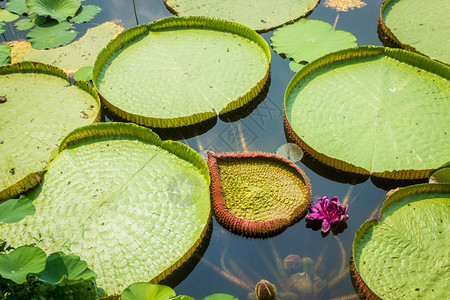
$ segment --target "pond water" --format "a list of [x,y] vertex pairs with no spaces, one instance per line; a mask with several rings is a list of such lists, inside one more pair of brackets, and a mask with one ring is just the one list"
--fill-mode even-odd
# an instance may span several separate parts
[[[366,219],[375,216],[385,198],[386,190],[375,186],[370,179],[358,184],[349,184],[353,179],[320,167],[306,158],[297,163],[309,178],[312,188],[312,200],[325,196],[337,196],[349,205],[347,228],[336,236],[332,234],[323,237],[320,232],[307,227],[304,219],[300,221],[275,237],[267,239],[250,239],[235,235],[225,230],[213,219],[212,233],[205,251],[200,260],[193,269],[174,289],[178,295],[188,295],[198,299],[214,293],[228,293],[244,300],[260,279],[266,279],[274,283],[280,291],[286,291],[287,278],[281,269],[280,263],[289,253],[312,258],[317,267],[316,274],[333,285],[323,299],[357,299],[348,270],[352,244],[355,232]],[[289,61],[272,52],[271,71],[271,80],[267,96],[248,116],[233,122],[218,120],[216,125],[208,131],[195,137],[180,140],[196,150],[212,150],[217,153],[236,151],[252,151],[275,152],[279,146],[287,142],[283,124],[283,102],[284,92],[294,73],[288,67]],[[88,28],[108,20],[119,19],[126,28],[160,19],[172,15],[165,7],[162,0],[86,0],[83,4],[97,4],[103,8],[102,13],[89,23],[77,26],[80,36]],[[356,36],[359,45],[381,45],[377,35],[377,21],[381,0],[365,0],[365,7],[340,13],[336,28],[351,32]],[[308,18],[324,20],[333,25],[337,12],[321,3]],[[9,29],[4,35],[8,40],[22,38],[25,34]],[[261,35],[269,42],[272,31]],[[332,126],[334,120],[322,120]],[[134,11],[133,2],[135,2],[136,17]]]

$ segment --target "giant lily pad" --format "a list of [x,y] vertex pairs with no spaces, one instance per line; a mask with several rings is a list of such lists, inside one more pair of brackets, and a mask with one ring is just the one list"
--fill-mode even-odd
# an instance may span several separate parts
[[271,38],[271,44],[275,52],[282,54],[289,58],[291,58],[298,63],[303,61],[310,62],[326,54],[340,50],[357,46],[357,42],[355,36],[347,31],[339,30],[334,30],[330,24],[321,20],[307,19],[302,19],[295,23],[281,27],[274,32]]
[[26,0],[26,4],[29,9],[29,12],[36,13],[40,15],[47,15],[59,22],[65,21],[68,17],[74,17],[82,3],[78,0]]
[[285,118],[288,132],[309,155],[334,168],[348,172],[390,179],[410,179],[427,178],[430,171],[439,167],[448,160],[450,143],[448,128],[450,121],[450,90],[448,89],[450,77],[450,68],[420,55],[402,50],[378,47],[361,47],[336,52],[325,56],[307,65],[291,80],[285,95]]
[[116,37],[119,33],[123,31],[123,27],[119,24],[115,22],[105,22],[105,23],[87,30],[86,34],[76,41],[68,45],[48,50],[41,50],[32,48],[30,43],[25,41],[14,41],[10,42],[11,48],[11,59],[13,63],[30,60],[54,65],[62,69],[67,73],[72,73],[84,66],[93,66],[98,53],[108,44],[110,40]]
[[430,0],[425,2],[420,0],[386,0],[381,7],[379,22],[381,30],[392,40],[403,48],[412,51],[418,52],[450,65],[450,46],[447,38],[442,38],[450,36],[450,28],[448,20],[450,13],[450,5],[441,0]]
[[353,248],[352,270],[354,274],[357,287],[367,299],[447,299],[450,291],[449,270],[450,249],[449,244],[450,227],[448,222],[450,218],[450,184],[421,184],[401,189],[389,196],[382,207],[379,220],[365,222],[356,233]]
[[309,182],[305,174],[292,162],[282,157],[273,154],[257,153],[231,153],[217,155],[208,151],[208,164],[211,176],[211,188],[214,212],[219,223],[233,232],[247,236],[263,237],[275,235],[295,223],[305,212],[309,206],[310,190]]
[[71,85],[68,78],[63,71],[54,67],[37,63],[23,62],[23,63],[0,67],[0,96],[4,97],[0,105],[0,201],[11,198],[32,187],[39,183],[40,175],[50,158],[52,150],[56,149],[64,136],[75,128],[92,123],[100,119],[100,101],[95,90],[85,82],[81,82]]
[[310,13],[320,1],[316,0],[249,0],[245,1],[239,0],[229,0],[225,1],[221,0],[164,0],[165,4],[172,13],[182,16],[203,16],[222,19],[239,23],[247,26],[259,32],[265,32],[297,19]]
[[120,117],[145,126],[164,128],[188,126],[213,118],[218,114],[223,114],[234,110],[247,104],[262,90],[269,75],[270,49],[262,37],[249,28],[239,24],[201,17],[170,17],[145,25],[141,25],[123,32],[100,53],[95,63],[93,73],[93,82],[102,96],[106,107]]
[[74,130],[61,143],[59,153],[49,166],[40,186],[27,193],[36,208],[36,213],[17,223],[0,225],[0,238],[6,240],[13,246],[30,243],[34,243],[47,252],[62,251],[80,256],[97,275],[97,283],[109,294],[117,294],[133,282],[151,280],[155,283],[164,278],[189,258],[199,246],[206,232],[210,216],[209,177],[206,163],[195,151],[181,143],[169,141],[162,142],[151,130],[133,124],[115,123],[98,123]]

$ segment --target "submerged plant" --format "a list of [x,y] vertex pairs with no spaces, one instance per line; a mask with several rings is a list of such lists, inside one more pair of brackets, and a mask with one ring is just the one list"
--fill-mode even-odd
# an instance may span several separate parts
[[306,221],[314,221],[318,220],[322,222],[322,232],[327,233],[333,224],[344,222],[350,217],[346,214],[348,209],[348,205],[342,207],[337,196],[333,197],[331,200],[326,197],[320,198],[311,205],[310,209],[312,213],[308,214],[306,217]]
[[276,299],[276,290],[274,285],[268,281],[263,279],[258,282],[255,288],[255,293],[258,300],[271,300]]

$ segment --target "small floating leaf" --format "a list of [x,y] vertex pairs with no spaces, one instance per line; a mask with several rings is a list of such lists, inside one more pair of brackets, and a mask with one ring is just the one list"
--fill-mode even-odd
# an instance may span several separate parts
[[239,300],[238,298],[228,294],[218,293],[216,294],[214,294],[207,296],[201,300]]
[[4,33],[6,30],[6,24],[4,22],[0,22],[0,34]]
[[9,12],[7,9],[0,8],[0,22],[11,22],[19,18],[19,15],[14,13]]
[[93,66],[98,53],[108,44],[110,40],[117,36],[124,28],[116,22],[109,21],[87,30],[86,34],[79,39],[68,45],[48,50],[40,50],[32,48],[30,43],[25,41],[16,41],[10,42],[11,46],[11,59],[13,63],[24,61],[34,61],[54,65],[62,69],[67,73],[72,73],[84,66]]
[[248,0],[244,1],[240,0],[199,0],[195,1],[189,0],[164,0],[164,2],[171,12],[181,16],[203,16],[222,19],[239,23],[249,27],[260,32],[267,31],[297,19],[310,13],[315,7],[319,1],[315,0]]
[[138,282],[132,284],[123,291],[121,295],[121,300],[166,300],[171,299],[176,295],[174,290],[168,286],[162,285],[153,284],[146,282]]
[[20,15],[24,15],[22,14],[28,13],[28,8],[25,3],[25,0],[7,0],[7,2],[5,6],[6,9],[11,12]]
[[21,194],[20,197],[16,199],[11,199],[4,202],[0,203],[0,222],[8,223],[12,223],[20,221],[28,215],[33,215],[35,212],[35,208],[31,200],[27,197]]
[[303,157],[303,152],[300,147],[296,144],[292,143],[287,143],[282,145],[276,150],[276,154],[290,160],[291,161],[295,163],[296,162],[300,161]]
[[62,286],[75,284],[84,281],[92,280],[97,277],[95,273],[89,269],[86,262],[80,259],[80,257],[72,254],[68,255],[62,252],[57,252],[50,255],[46,260],[46,268],[35,276],[41,280],[50,284]]
[[450,290],[449,271],[449,265],[450,249],[449,244],[450,226],[450,184],[421,184],[402,188],[395,192],[386,199],[382,207],[379,220],[368,220],[356,231],[352,252],[353,256],[351,266],[357,287],[363,294],[365,299],[446,299]]
[[310,62],[326,54],[340,50],[357,46],[356,37],[349,32],[341,30],[334,30],[330,24],[321,20],[307,19],[302,19],[292,24],[286,25],[276,30],[271,37],[271,44],[275,52],[279,54],[285,54],[286,57],[291,58],[297,62],[305,61]]
[[208,151],[208,164],[211,175],[211,187],[214,212],[219,223],[233,232],[247,236],[262,237],[275,235],[295,223],[306,211],[309,205],[310,191],[309,181],[304,173],[294,163],[274,154],[256,153],[230,153],[218,155]]
[[443,166],[432,172],[429,179],[429,183],[450,183],[450,162],[443,165]]
[[39,248],[27,246],[23,246],[16,249],[8,254],[0,254],[0,276],[4,278],[9,279],[13,281],[18,284],[23,284],[26,280],[26,278],[29,273],[37,273],[45,269],[46,261],[47,256],[44,251]]
[[77,12],[81,4],[79,0],[26,0],[26,4],[30,12],[34,12],[40,15],[47,15],[59,22],[65,21],[68,17],[73,17]]
[[0,66],[5,65],[10,63],[10,49],[11,49],[9,44],[0,44]]
[[27,37],[34,49],[49,49],[53,48],[70,43],[73,39],[74,40],[77,34],[71,27],[69,23],[65,22],[59,23],[55,21],[49,21],[45,23],[34,27],[28,32]]
[[92,80],[92,71],[93,67],[91,66],[86,66],[81,68],[76,72],[75,72],[74,76],[73,76],[76,81],[83,80],[88,81]]
[[69,18],[69,21],[75,23],[83,23],[87,22],[91,20],[98,14],[102,11],[102,7],[95,5],[82,5],[75,16],[71,18]]
[[24,19],[18,20],[14,25],[16,29],[20,31],[24,31],[29,29],[36,25],[33,19],[25,18]]

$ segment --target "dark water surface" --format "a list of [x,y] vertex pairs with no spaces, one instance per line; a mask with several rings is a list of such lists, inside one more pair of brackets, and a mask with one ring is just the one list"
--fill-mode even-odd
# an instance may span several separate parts
[[[354,235],[359,226],[384,202],[386,190],[376,187],[370,180],[354,185],[336,182],[349,181],[341,175],[329,180],[333,175],[330,170],[320,171],[315,164],[296,163],[305,171],[312,185],[312,200],[325,196],[338,196],[341,200],[348,199],[350,217],[347,223],[348,227],[335,237],[331,234],[322,238],[320,232],[306,227],[304,219],[275,237],[268,239],[247,239],[233,234],[225,230],[214,220],[212,235],[202,258],[188,276],[175,289],[178,295],[188,295],[198,299],[214,293],[229,293],[241,299],[247,299],[247,295],[260,279],[266,279],[276,284],[278,290],[283,291],[287,283],[287,278],[280,270],[279,261],[289,254],[311,257],[314,261],[321,260],[316,272],[321,278],[333,284],[328,293],[323,299],[330,299],[345,296],[356,299],[356,295],[351,283],[348,267]],[[275,152],[286,140],[283,124],[283,98],[285,89],[294,74],[288,67],[289,61],[272,52],[271,79],[268,95],[251,114],[235,122],[225,122],[218,120],[216,125],[204,134],[181,141],[186,143],[197,151],[208,149],[219,153],[234,151],[252,151]],[[377,21],[381,0],[365,0],[367,6],[341,13],[336,28],[351,32],[357,37],[358,45],[381,45],[377,35]],[[82,4],[98,4],[104,9],[91,23],[76,26],[81,36],[87,29],[108,20],[119,19],[128,28],[135,26],[136,22],[132,0],[87,0]],[[164,7],[163,0],[135,0],[137,19],[140,24],[154,21],[172,14]],[[333,24],[337,14],[335,10],[325,7],[322,2],[308,18],[313,19],[320,19]],[[5,34],[7,40],[24,38],[24,33],[8,30]],[[343,263],[345,269],[341,280],[338,274]],[[268,43],[272,32],[262,34]],[[334,120],[322,120],[333,126]],[[342,243],[345,254],[340,253]]]

